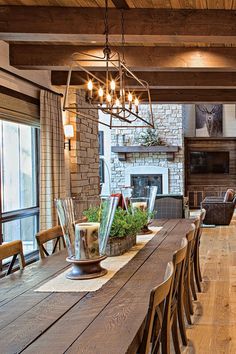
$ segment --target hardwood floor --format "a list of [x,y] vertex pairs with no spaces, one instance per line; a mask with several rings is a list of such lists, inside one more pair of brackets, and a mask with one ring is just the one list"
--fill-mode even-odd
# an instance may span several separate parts
[[236,353],[236,217],[229,226],[223,226],[212,228],[204,228],[202,236],[200,252],[201,256],[201,267],[203,278],[202,288],[203,292],[198,294],[198,301],[195,302],[195,312],[193,318],[193,326],[188,326],[187,333],[189,341],[189,346],[182,352],[185,354],[191,354],[195,353],[204,354],[232,354]]

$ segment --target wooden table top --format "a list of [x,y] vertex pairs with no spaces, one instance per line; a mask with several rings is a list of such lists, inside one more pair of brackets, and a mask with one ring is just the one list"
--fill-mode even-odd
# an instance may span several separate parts
[[159,220],[156,224],[163,227],[152,240],[145,245],[130,262],[117,272],[102,288],[95,292],[59,293],[44,293],[34,292],[43,282],[47,281],[68,267],[65,251],[60,252],[41,261],[35,263],[7,277],[0,280],[0,352],[5,354],[18,353],[34,353],[51,354],[55,353],[112,354],[135,353],[139,345],[148,305],[150,290],[163,280],[167,262],[171,260],[173,252],[179,247],[181,240],[186,234],[190,228],[191,221],[184,219],[172,219],[170,220]]

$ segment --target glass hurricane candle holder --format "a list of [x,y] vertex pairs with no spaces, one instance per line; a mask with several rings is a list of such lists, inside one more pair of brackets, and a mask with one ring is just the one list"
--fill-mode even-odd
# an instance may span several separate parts
[[[83,207],[78,199],[71,198],[57,199],[56,202],[56,207],[63,233],[68,253],[67,261],[72,264],[72,270],[65,276],[70,279],[88,279],[102,276],[106,274],[107,270],[101,267],[100,262],[106,258],[106,254],[105,252],[107,243],[118,202],[118,197],[110,197],[100,202],[99,215],[99,222],[87,222],[81,219],[83,212],[91,203],[84,203]],[[98,206],[95,202],[94,206]]]
[[146,194],[148,201],[148,219],[149,223],[150,221],[153,217],[153,215],[155,204],[156,198],[158,187],[156,186],[147,186],[146,189]]

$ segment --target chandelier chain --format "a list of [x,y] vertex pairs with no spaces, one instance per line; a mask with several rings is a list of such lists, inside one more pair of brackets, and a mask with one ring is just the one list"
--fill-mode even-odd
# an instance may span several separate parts
[[109,33],[108,18],[108,0],[105,0],[105,11],[104,22],[105,32],[104,30],[105,34],[105,46],[108,47],[109,43]]
[[124,22],[124,11],[125,10],[121,9],[121,27],[122,43],[122,60],[125,64],[125,37]]

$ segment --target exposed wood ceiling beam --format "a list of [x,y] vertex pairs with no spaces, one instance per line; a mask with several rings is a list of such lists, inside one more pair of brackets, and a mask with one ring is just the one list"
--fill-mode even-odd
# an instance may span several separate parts
[[[151,90],[152,102],[161,103],[205,103],[209,102],[214,103],[235,103],[236,89],[161,89],[159,90]],[[144,96],[142,101],[146,101]]]
[[[148,82],[151,89],[170,88],[190,88],[219,88],[217,89],[226,88],[236,88],[236,72],[202,72],[198,71],[180,72],[168,72],[162,71],[164,72],[135,72],[139,79],[144,80]],[[51,76],[51,84],[57,86],[66,85],[68,73],[68,71],[52,71]],[[71,78],[71,84],[76,86],[85,84],[87,82],[88,76],[85,72],[81,71],[73,71]],[[126,79],[126,83],[131,87],[135,87],[135,82],[131,79]],[[93,74],[101,78],[104,78],[104,72],[93,72]]]
[[[125,47],[125,56],[127,64],[132,70],[143,71],[159,71],[199,69],[207,71],[211,70],[220,71],[236,71],[236,48],[232,47],[226,48],[205,48],[169,47]],[[18,68],[39,69],[50,69],[59,70],[64,69],[71,64],[71,55],[77,51],[81,51],[102,56],[102,47],[81,47],[66,45],[54,45],[49,46],[45,45],[28,45],[12,44],[10,47],[10,64]],[[103,63],[96,64],[87,62],[82,64],[94,70],[104,70]]]
[[[151,9],[131,9],[124,12],[125,24],[125,37],[127,43],[170,43],[187,42],[210,43],[236,43],[236,28],[235,24],[236,16],[236,11],[216,10],[173,10]],[[32,7],[24,6],[0,6],[0,39],[10,41],[44,41],[65,42],[76,41],[82,43],[91,43],[104,41],[104,9],[96,8]],[[120,42],[120,9],[109,9],[109,16],[110,42]]]
[[117,9],[129,9],[129,7],[126,1],[127,0],[112,0],[113,3]]

